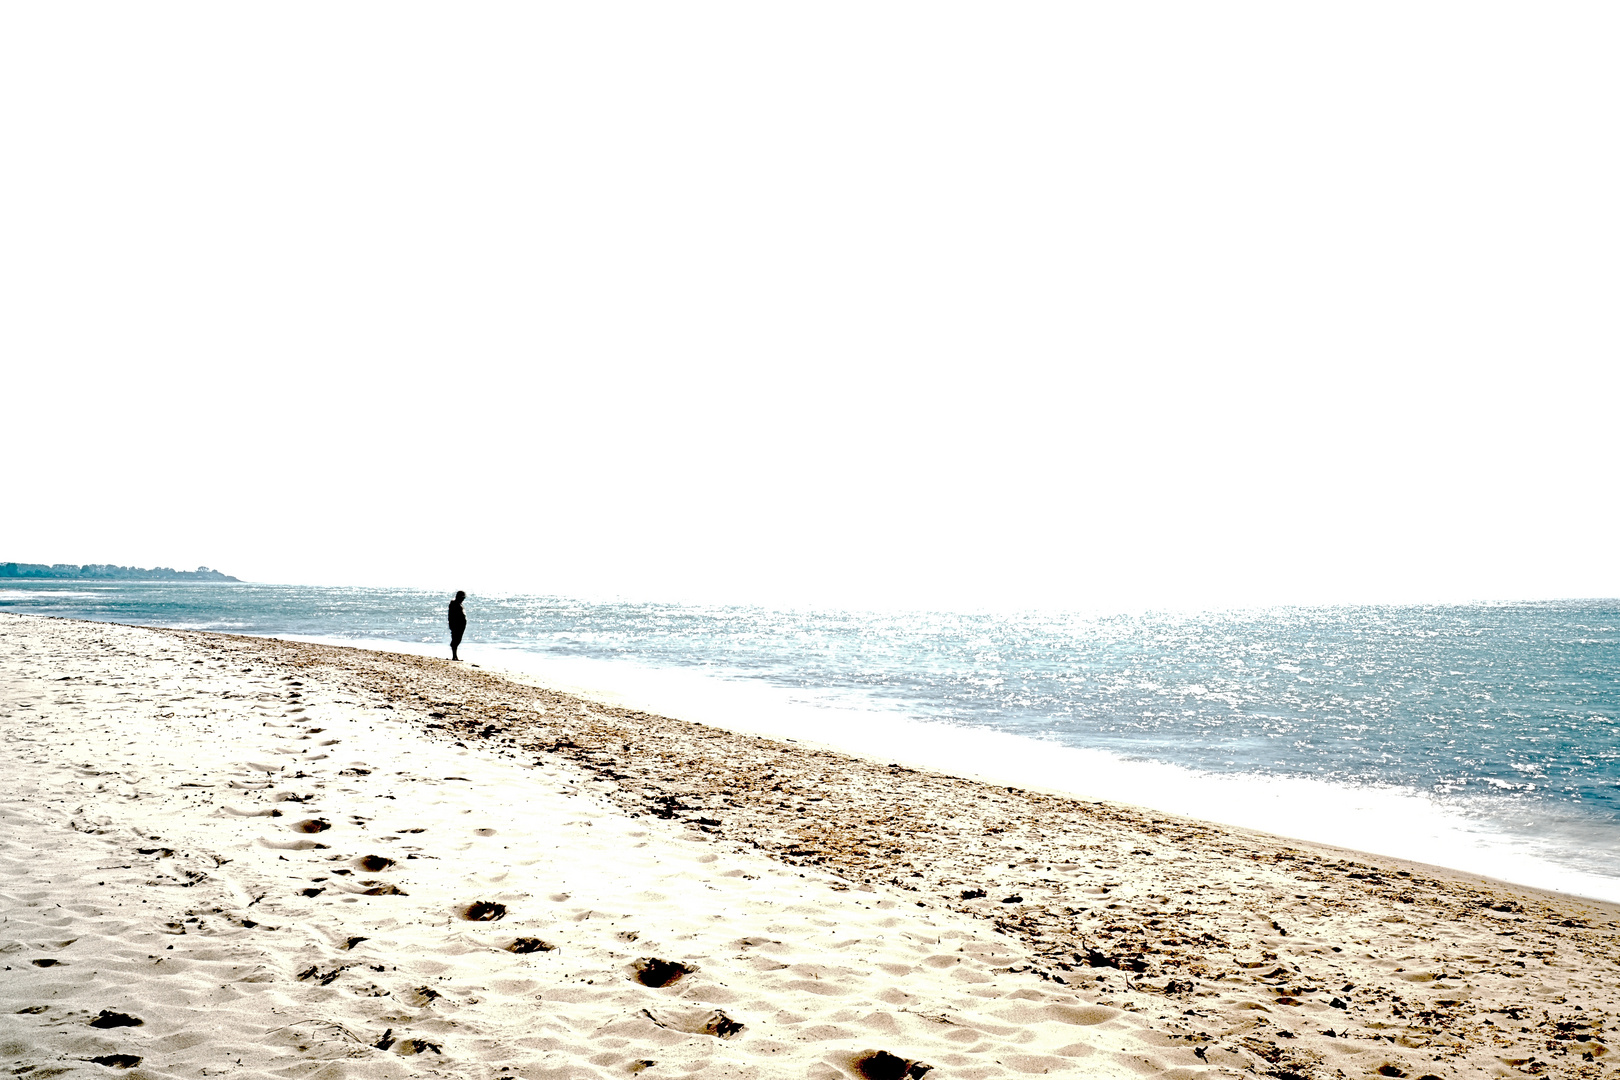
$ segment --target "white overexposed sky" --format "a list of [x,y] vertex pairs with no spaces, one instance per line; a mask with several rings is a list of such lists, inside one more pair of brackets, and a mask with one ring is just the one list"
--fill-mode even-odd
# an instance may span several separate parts
[[328,4],[12,4],[0,16],[0,446],[6,465],[0,560],[215,566],[254,580],[773,602],[1078,606],[1619,596],[1616,417],[1620,331],[1620,8],[1599,3]]

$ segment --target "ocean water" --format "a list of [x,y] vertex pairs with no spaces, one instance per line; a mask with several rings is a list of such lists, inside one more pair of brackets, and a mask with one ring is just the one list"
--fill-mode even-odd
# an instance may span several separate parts
[[[1620,600],[1454,606],[1297,608],[1187,613],[876,613],[579,601],[538,595],[471,597],[465,658],[652,710],[1016,784],[1132,803],[1321,842],[1445,865],[1541,887],[1620,901]],[[196,583],[6,582],[0,586],[0,610],[392,647],[446,654],[445,595],[416,590]]]

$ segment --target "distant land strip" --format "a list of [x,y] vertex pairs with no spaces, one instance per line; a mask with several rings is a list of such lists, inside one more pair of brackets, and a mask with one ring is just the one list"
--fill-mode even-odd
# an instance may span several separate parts
[[238,578],[201,565],[194,571],[185,571],[162,567],[148,569],[110,564],[40,564],[9,562],[0,562],[0,579],[12,578],[43,579],[166,581],[172,580],[238,582]]

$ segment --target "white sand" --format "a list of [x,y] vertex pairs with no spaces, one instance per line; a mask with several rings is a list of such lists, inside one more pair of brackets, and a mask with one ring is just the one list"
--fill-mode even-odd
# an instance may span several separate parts
[[[453,1076],[494,1078],[903,1076],[911,1060],[933,1065],[932,1077],[1183,1075],[1223,1068],[1130,1012],[1102,1006],[1030,972],[1031,953],[990,924],[883,886],[855,886],[820,870],[796,868],[678,822],[633,816],[608,801],[587,772],[491,741],[463,747],[441,732],[433,739],[382,700],[287,663],[281,653],[222,652],[193,637],[115,626],[3,616],[0,632],[0,1062],[30,1080],[69,1073],[191,1077]],[[633,966],[644,957],[681,963],[693,972],[660,989],[641,984]],[[504,904],[500,919],[469,921],[470,904]],[[540,939],[548,951],[511,952],[519,938]],[[138,1026],[97,1026],[108,1013],[138,1019]]]

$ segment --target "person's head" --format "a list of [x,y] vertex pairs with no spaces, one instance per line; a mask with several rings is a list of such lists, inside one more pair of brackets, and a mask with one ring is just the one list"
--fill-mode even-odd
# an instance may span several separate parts
[[459,602],[464,600],[467,594],[463,591],[457,591],[454,599]]

